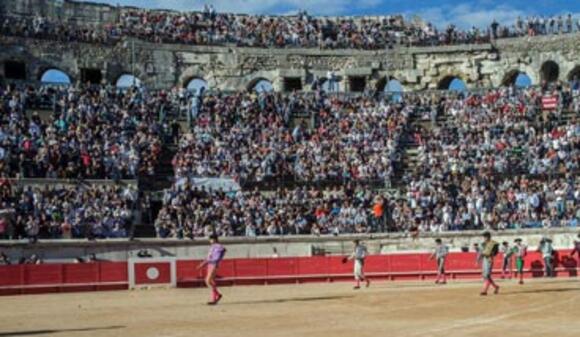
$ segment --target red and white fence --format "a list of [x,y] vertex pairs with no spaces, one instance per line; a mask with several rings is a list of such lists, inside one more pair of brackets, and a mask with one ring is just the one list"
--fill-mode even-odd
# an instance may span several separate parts
[[[167,284],[179,287],[196,287],[203,286],[204,270],[197,270],[198,260],[176,260],[169,258],[132,260],[125,262],[105,262],[81,264],[56,264],[0,266],[0,295],[79,291],[91,291],[127,289],[131,286],[143,286],[161,284]],[[249,259],[225,259],[218,270],[218,282],[224,285],[267,284],[317,282],[328,282],[352,279],[352,263],[343,264],[340,256],[320,257],[257,258]],[[365,272],[371,278],[385,280],[428,280],[436,277],[436,266],[427,253],[377,255],[368,257],[365,266]],[[479,279],[480,273],[474,253],[451,253],[448,258],[446,268],[450,279]],[[556,269],[558,277],[577,277],[579,270],[578,260],[569,256],[570,250],[561,250],[556,257]],[[526,257],[525,267],[526,277],[543,277],[543,261],[539,253],[533,252]],[[497,274],[501,265],[501,256],[497,256],[495,265]]]

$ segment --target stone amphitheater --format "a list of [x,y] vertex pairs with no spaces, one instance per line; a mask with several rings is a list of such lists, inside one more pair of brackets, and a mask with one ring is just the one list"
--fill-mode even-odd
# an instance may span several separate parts
[[[461,79],[470,90],[513,85],[520,74],[526,74],[536,86],[544,82],[567,81],[580,76],[580,32],[572,34],[499,39],[489,43],[424,47],[396,46],[390,49],[369,51],[348,49],[324,50],[313,48],[295,48],[271,49],[229,46],[203,46],[176,44],[158,44],[124,36],[114,44],[96,44],[77,42],[63,42],[13,36],[0,36],[0,81],[40,85],[42,76],[47,70],[54,69],[64,72],[73,83],[114,84],[124,75],[136,76],[147,89],[158,90],[187,87],[192,80],[203,80],[209,89],[230,92],[253,89],[258,82],[268,81],[277,92],[311,91],[313,82],[326,77],[329,72],[335,73],[340,93],[356,95],[368,90],[384,91],[388,81],[397,80],[405,92],[447,90],[454,79]],[[79,22],[96,27],[115,23],[121,15],[132,8],[68,1],[28,0],[0,0],[0,13],[14,17],[32,17],[39,14],[56,21]],[[60,258],[84,255],[97,251],[105,258],[123,259],[144,248],[177,255],[202,256],[204,251],[196,243],[168,242],[163,243],[142,241],[137,243],[106,243],[98,247],[84,243],[70,243],[65,250],[62,243],[48,243],[32,248],[21,242],[0,246],[14,255],[27,255],[43,246],[49,256]],[[232,256],[267,256],[273,247],[284,253],[295,255],[309,255],[315,249],[326,250],[331,253],[343,253],[347,248],[345,243],[350,237],[319,239],[262,239],[259,245],[246,243],[245,239],[233,239]],[[404,234],[382,234],[370,236],[377,240],[371,246],[373,253],[429,247],[431,240],[429,235],[417,241]],[[551,232],[559,246],[571,246],[575,230],[563,229]],[[456,249],[471,244],[478,232],[448,235]],[[168,186],[172,174],[166,171],[164,176],[158,178],[166,183],[149,187],[146,192],[154,193]],[[164,147],[161,164],[170,167],[175,148]],[[412,165],[415,145],[411,143],[407,145],[403,164]],[[137,223],[137,231],[144,236],[153,236],[151,224]],[[537,243],[547,231],[539,230],[528,232],[530,242]],[[34,185],[47,183],[42,180],[28,180],[20,183]],[[505,235],[506,239],[511,239],[523,233],[516,231]],[[574,112],[564,115],[565,120],[573,120]],[[194,251],[190,250],[191,245],[196,246]]]

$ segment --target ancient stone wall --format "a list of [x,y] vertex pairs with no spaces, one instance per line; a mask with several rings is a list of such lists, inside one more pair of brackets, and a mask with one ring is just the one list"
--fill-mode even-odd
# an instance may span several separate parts
[[[543,79],[565,81],[580,73],[580,60],[577,56],[580,50],[580,34],[570,34],[561,36],[531,37],[499,40],[491,44],[409,48],[403,46],[390,50],[374,51],[344,50],[239,48],[234,46],[196,46],[173,44],[160,45],[126,38],[112,45],[100,45],[80,43],[62,43],[53,41],[0,36],[0,65],[10,60],[26,64],[26,81],[38,81],[46,69],[54,68],[64,71],[75,82],[83,80],[84,69],[99,71],[105,82],[114,83],[122,74],[135,74],[148,88],[157,89],[184,86],[193,78],[205,79],[211,89],[233,91],[251,87],[261,79],[270,80],[276,90],[284,90],[284,78],[300,79],[304,90],[309,91],[314,80],[325,78],[331,69],[338,76],[341,91],[351,91],[351,80],[363,78],[367,88],[382,89],[389,79],[398,79],[406,90],[445,89],[452,78],[461,78],[469,88],[498,86],[512,83],[518,74],[524,72],[532,79],[533,84],[539,84]],[[97,24],[115,21],[119,12],[129,9],[68,1],[28,0],[0,0],[0,9],[8,11],[10,15],[32,15],[36,12],[60,18],[66,22],[74,20]],[[0,79],[5,76],[5,67],[0,66]]]

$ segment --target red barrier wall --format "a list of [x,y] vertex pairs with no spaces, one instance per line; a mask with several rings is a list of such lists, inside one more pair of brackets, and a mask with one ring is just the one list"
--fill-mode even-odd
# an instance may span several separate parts
[[0,266],[0,295],[79,291],[112,290],[123,289],[127,289],[127,262],[99,262],[101,263],[79,264],[59,264],[25,265]]
[[[77,291],[116,290],[128,288],[127,262],[101,262],[89,264],[56,264],[0,266],[0,295]],[[328,257],[301,257],[254,259],[225,259],[218,270],[218,282],[223,285],[293,283],[352,280],[353,262],[343,264],[339,255]],[[388,280],[420,280],[431,279],[436,276],[435,261],[429,260],[429,254],[401,254],[369,256],[366,261],[365,272],[370,278]],[[480,278],[480,271],[476,263],[474,253],[451,253],[448,258],[446,268],[450,278],[460,279],[465,278],[476,279]],[[203,286],[204,270],[195,269],[201,261],[191,260],[180,260],[176,262],[178,286],[183,287]],[[559,251],[556,259],[557,277],[576,277],[579,271],[577,259],[569,257],[570,250]],[[539,253],[533,252],[526,257],[525,268],[527,277],[543,277],[543,261]],[[496,273],[501,267],[501,256],[497,256],[495,266]]]
[[[333,256],[325,257],[270,258],[266,259],[234,259],[224,260],[218,270],[218,281],[223,285],[250,284],[293,283],[350,280],[352,276],[353,262],[342,263],[342,257]],[[401,254],[369,256],[365,263],[365,274],[371,278],[389,280],[419,280],[432,279],[436,277],[436,262],[429,259],[429,254],[425,253],[421,254]],[[476,262],[476,253],[450,253],[447,260],[446,270],[450,279],[480,279],[480,269]],[[179,286],[189,287],[203,286],[204,271],[195,269],[201,261],[182,260],[177,262],[177,282]],[[562,250],[556,256],[556,273],[558,277],[577,277],[579,269],[577,260],[569,256],[570,250]],[[525,260],[525,277],[543,277],[544,263],[540,253],[530,252]],[[495,261],[494,272],[499,275],[502,262],[502,256],[498,256]]]

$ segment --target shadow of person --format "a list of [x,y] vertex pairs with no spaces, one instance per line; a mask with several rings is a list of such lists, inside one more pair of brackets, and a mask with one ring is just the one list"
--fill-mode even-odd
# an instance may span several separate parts
[[107,327],[95,327],[83,328],[61,329],[56,329],[36,330],[20,331],[0,332],[0,337],[17,336],[33,336],[40,335],[55,334],[65,332],[87,332],[103,330],[113,330],[125,328],[125,326],[109,326]]
[[523,294],[534,294],[551,293],[555,293],[576,292],[580,292],[580,288],[578,287],[574,287],[576,288],[569,287],[571,288],[560,288],[540,289],[526,290],[513,292],[505,293],[504,294],[504,295],[509,296],[511,296]]
[[266,300],[252,301],[229,302],[223,304],[233,305],[237,305],[260,304],[272,304],[281,303],[296,302],[327,301],[345,299],[354,297],[354,295],[340,295],[336,296],[312,297],[290,298],[286,298]]

